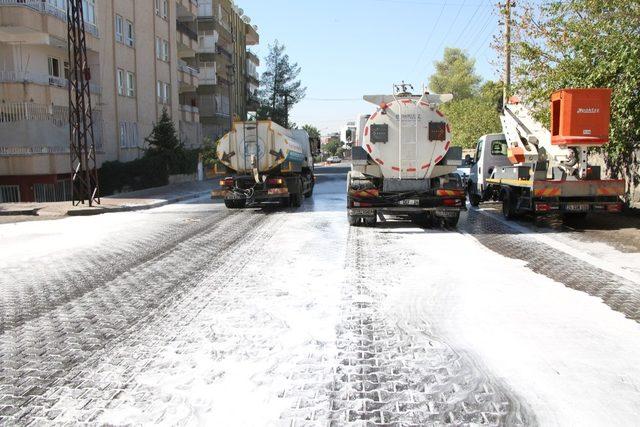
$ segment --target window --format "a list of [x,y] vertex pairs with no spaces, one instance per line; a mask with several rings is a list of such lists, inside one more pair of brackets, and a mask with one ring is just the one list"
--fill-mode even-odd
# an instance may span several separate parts
[[167,18],[168,14],[169,8],[168,0],[155,0],[155,14],[164,18]]
[[491,154],[494,156],[506,156],[507,154],[508,147],[507,146],[507,142],[504,140],[496,140],[491,143]]
[[121,148],[133,148],[138,147],[139,139],[138,128],[137,123],[131,122],[120,122],[120,136],[119,140]]
[[169,61],[169,44],[167,40],[163,40],[162,43],[162,59],[165,61]]
[[477,162],[480,160],[482,152],[483,144],[483,140],[481,139],[479,139],[477,143],[477,149],[475,159],[476,163]]
[[121,44],[124,40],[124,28],[123,19],[120,15],[116,15],[115,22],[115,38],[117,42],[121,42]]
[[131,47],[133,47],[135,43],[135,40],[134,27],[133,23],[127,20],[126,23],[126,44]]
[[125,82],[124,71],[121,69],[117,69],[117,85],[118,95],[124,96],[125,94],[125,85],[124,80]]
[[170,99],[170,85],[167,83],[161,81],[157,81],[157,90],[158,102],[163,103],[169,103]]
[[159,37],[156,37],[156,58],[160,60],[167,61],[169,60],[169,45],[168,41],[164,40]]
[[127,96],[132,97],[136,96],[135,95],[135,77],[134,73],[128,72],[127,73],[126,88],[127,92]]
[[126,123],[122,122],[120,124],[120,146],[121,148],[125,148],[127,144],[127,130]]
[[48,68],[49,76],[57,77],[61,77],[60,63],[59,59],[51,57],[48,57]]
[[83,0],[82,2],[85,22],[91,23],[92,24],[96,24],[95,9],[95,0]]

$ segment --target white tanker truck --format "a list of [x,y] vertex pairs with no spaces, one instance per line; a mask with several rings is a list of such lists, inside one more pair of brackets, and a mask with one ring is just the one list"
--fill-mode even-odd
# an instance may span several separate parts
[[212,191],[212,198],[223,198],[226,206],[231,209],[274,204],[297,207],[301,205],[302,197],[312,197],[314,185],[313,158],[308,133],[303,130],[290,130],[282,127],[271,121],[260,121],[235,122],[231,131],[219,140],[217,148],[217,156],[220,162],[231,173],[219,182],[221,189]]
[[461,163],[462,147],[451,147],[451,128],[445,116],[438,110],[438,106],[453,99],[452,94],[436,95],[423,91],[422,95],[413,95],[406,90],[412,86],[404,84],[394,86],[394,95],[383,95],[365,96],[365,100],[379,106],[373,114],[359,117],[356,122],[357,128],[352,154],[353,158],[352,170],[348,174],[348,190],[347,201],[349,225],[375,225],[378,219],[385,220],[384,214],[407,216],[419,224],[436,222],[451,227],[457,224],[461,210],[465,209],[465,192],[459,176],[453,172]]

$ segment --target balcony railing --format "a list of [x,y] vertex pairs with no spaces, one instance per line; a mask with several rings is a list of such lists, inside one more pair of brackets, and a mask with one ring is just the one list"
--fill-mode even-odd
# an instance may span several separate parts
[[197,41],[198,41],[198,34],[186,24],[180,21],[176,21],[176,27],[178,31],[184,34],[192,40]]
[[[0,70],[0,83],[30,83],[44,85],[54,86],[62,88],[68,88],[68,80],[61,77],[51,76],[46,74],[27,71]],[[90,82],[90,92],[97,94],[101,94],[102,90],[101,86]]]
[[190,66],[182,61],[181,60],[178,64],[178,68],[179,70],[196,77],[199,75],[199,70]]
[[59,127],[68,126],[69,120],[68,107],[64,106],[48,105],[25,102],[20,102],[16,103],[4,103],[0,104],[0,123],[8,123],[26,121],[48,121]]
[[[46,1],[38,0],[0,0],[0,7],[5,6],[24,7],[53,16],[65,22],[67,21],[67,11],[56,7]],[[98,28],[95,24],[85,21],[85,30],[96,37],[99,37],[99,33]]]

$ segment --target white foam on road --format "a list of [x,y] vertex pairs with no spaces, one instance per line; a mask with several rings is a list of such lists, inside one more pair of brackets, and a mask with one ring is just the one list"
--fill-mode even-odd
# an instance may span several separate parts
[[401,269],[390,267],[387,274],[400,275],[405,286],[397,289],[388,302],[388,311],[402,313],[408,323],[425,322],[434,334],[440,336],[454,348],[475,358],[490,374],[499,378],[530,408],[541,425],[635,425],[640,413],[640,325],[607,307],[600,299],[572,289],[527,269],[524,262],[507,258],[489,251],[472,237],[453,233],[431,233],[425,234],[404,234],[392,243],[409,256]]
[[565,233],[552,232],[548,233],[537,233],[521,225],[511,221],[507,221],[498,214],[490,210],[479,208],[478,212],[502,223],[516,231],[558,250],[596,267],[614,274],[640,285],[640,253],[624,253],[604,243],[591,243],[573,239]]

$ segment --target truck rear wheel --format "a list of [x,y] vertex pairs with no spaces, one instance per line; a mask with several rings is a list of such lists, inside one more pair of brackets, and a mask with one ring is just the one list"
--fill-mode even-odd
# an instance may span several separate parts
[[224,200],[225,206],[229,209],[241,209],[245,207],[246,205],[246,199],[226,199]]
[[468,194],[469,198],[470,205],[474,207],[478,207],[481,201],[481,199],[479,195],[478,194],[470,193]]
[[375,216],[363,218],[362,220],[364,225],[368,227],[375,227],[377,223],[377,215],[373,215]]
[[293,207],[297,208],[301,206],[302,202],[302,197],[301,193],[297,192],[298,193],[294,193],[290,194],[290,198],[289,199],[291,208],[292,207]]
[[314,184],[312,184],[310,189],[305,195],[306,198],[311,198],[313,195],[314,188]]
[[444,227],[449,228],[454,228],[456,227],[458,222],[459,222],[460,213],[459,212],[454,216],[450,217],[442,218]]
[[517,212],[516,206],[517,200],[516,196],[511,189],[508,188],[504,191],[502,203],[502,207],[503,215],[505,219],[510,220],[515,219]]
[[359,218],[349,213],[347,214],[348,220],[348,222],[350,226],[357,226],[358,224]]

